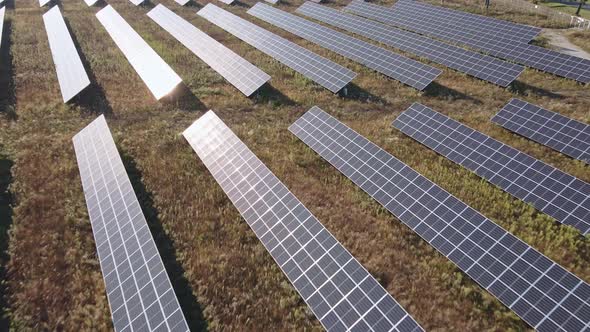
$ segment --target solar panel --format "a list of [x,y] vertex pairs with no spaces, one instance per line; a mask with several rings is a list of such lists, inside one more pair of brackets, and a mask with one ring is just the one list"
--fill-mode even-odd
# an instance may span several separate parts
[[393,126],[414,139],[453,161],[472,171],[516,197],[534,206],[539,210],[551,216],[561,223],[575,227],[584,234],[590,233],[590,184],[574,177],[530,156],[430,109],[415,102],[394,121]]
[[104,117],[101,115],[72,138],[74,146],[89,215],[113,321],[114,331],[189,331],[188,327],[158,251]]
[[0,9],[0,48],[2,47],[2,43],[3,29],[5,14],[5,8],[7,7],[3,7],[1,8]]
[[64,103],[69,101],[84,89],[91,84],[81,60],[58,6],[54,6],[43,15],[43,19],[48,38],[49,43]]
[[160,99],[172,91],[182,80],[173,70],[141,37],[109,4],[95,15],[142,79],[156,99]]
[[512,99],[509,103],[492,118],[492,121],[511,131],[561,152],[571,157],[585,162],[590,164],[590,125],[577,121],[527,102],[517,99]]
[[212,4],[208,4],[197,13],[201,16],[245,42],[256,48],[306,77],[335,93],[345,87],[357,74],[345,68],[298,45],[268,31],[242,18],[224,10]]
[[489,38],[483,38],[478,35],[470,35],[459,29],[448,29],[439,25],[437,21],[424,20],[398,12],[396,10],[364,2],[360,0],[354,0],[344,9],[349,12],[384,23],[396,26],[430,36],[455,43],[462,44],[491,55],[563,77],[586,83],[590,83],[590,60],[580,58],[532,45],[499,39]]
[[87,5],[88,6],[92,6],[97,3],[98,0],[84,0]]
[[228,5],[230,5],[235,1],[233,0],[219,0],[219,1],[224,3]]
[[466,34],[471,34],[483,38],[502,39],[522,43],[528,43],[540,33],[542,29],[537,27],[519,24],[489,17],[446,8],[414,0],[398,0],[391,9],[407,15],[414,16],[422,20],[435,20],[439,25],[449,29],[459,29]]
[[146,0],[128,0],[136,6],[140,5]]
[[402,222],[413,230],[529,324],[539,331],[582,331],[590,322],[590,285],[566,270],[441,188],[362,136],[318,108],[314,107],[295,122],[289,130],[392,213]]
[[269,80],[270,76],[212,38],[164,6],[160,4],[151,10],[147,15],[172,35],[195,54],[247,96],[249,96],[257,90]]
[[278,2],[278,0],[265,0],[265,1],[270,3],[273,4],[277,4]]
[[307,20],[262,3],[258,3],[247,11],[251,15],[288,31],[300,37],[317,44],[352,60],[360,63],[389,77],[420,90],[425,89],[442,71],[438,69],[421,63],[347,35],[316,23]]
[[506,87],[519,76],[524,69],[522,66],[505,62],[495,58],[477,53],[431,39],[411,32],[398,29],[366,19],[339,11],[334,9],[309,2],[306,2],[298,8],[297,12],[323,22],[401,50],[427,59],[484,80]]
[[176,2],[182,6],[183,6],[189,3],[191,1],[189,0],[175,0]]
[[48,4],[51,0],[39,0],[40,7],[43,7]]
[[213,112],[209,111],[189,127],[183,134],[224,191],[279,266],[325,328],[330,331],[424,331],[415,321],[369,273],[331,234],[280,181]]

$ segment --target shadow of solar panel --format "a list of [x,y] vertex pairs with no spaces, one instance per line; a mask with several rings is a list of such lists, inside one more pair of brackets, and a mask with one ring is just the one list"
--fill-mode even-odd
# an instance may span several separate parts
[[147,14],[153,20],[172,35],[186,47],[243,93],[248,97],[257,90],[269,80],[270,76],[212,38],[164,6],[159,4]]
[[502,39],[527,44],[541,32],[541,28],[525,25],[515,23],[490,17],[474,14],[433,5],[413,0],[399,0],[390,9],[403,15],[412,16],[424,21],[427,20],[432,20],[446,29],[455,29],[460,30],[464,33],[469,34],[483,38]]
[[95,15],[133,67],[145,83],[156,99],[160,99],[169,93],[183,81],[172,69],[142,38],[109,4]]
[[441,188],[362,136],[318,108],[313,107],[293,124],[289,130],[398,218],[402,222],[413,230],[529,324],[540,331],[582,331],[590,322],[590,285],[566,270]]
[[317,44],[354,61],[358,62],[389,77],[420,90],[425,89],[442,71],[436,68],[432,67],[347,35],[316,23],[307,20],[262,3],[258,3],[249,9],[248,13],[262,20],[284,29],[300,37]]
[[112,316],[115,331],[189,331],[188,327],[158,251],[104,117],[101,115],[72,138],[91,224],[97,248],[98,255]]
[[501,60],[440,42],[411,32],[398,29],[389,26],[323,6],[308,1],[298,8],[297,12],[323,22],[401,50],[430,60],[456,70],[490,82],[505,87],[517,78],[524,69],[522,66],[505,62]]
[[534,206],[539,210],[551,216],[561,223],[575,227],[584,234],[590,233],[590,184],[563,172],[547,164],[460,123],[421,104],[414,103],[393,122],[393,126],[414,139],[451,160],[461,165],[516,197]]
[[335,93],[339,91],[347,85],[357,74],[339,65],[304,48],[266,30],[242,18],[224,10],[212,4],[208,4],[197,13],[199,15],[245,42],[277,60],[285,65],[326,88]]
[[446,29],[438,25],[437,21],[424,20],[398,12],[392,9],[364,2],[360,0],[354,0],[343,10],[384,23],[399,27],[444,40],[454,43],[462,44],[474,49],[496,57],[508,60],[543,71],[584,83],[590,83],[590,60],[588,60],[532,45],[499,39],[489,38],[483,38],[479,35],[470,35],[459,29]]
[[512,99],[509,103],[492,118],[492,121],[511,131],[540,143],[565,154],[571,157],[585,162],[590,164],[590,125],[577,121],[527,102],[517,99]]
[[213,112],[209,111],[182,133],[262,243],[322,324],[329,331],[423,331],[419,325],[367,271],[330,233],[280,181]]
[[88,86],[90,85],[90,81],[61,13],[58,6],[54,6],[43,15],[43,19],[48,38],[49,43],[64,103],[66,103]]

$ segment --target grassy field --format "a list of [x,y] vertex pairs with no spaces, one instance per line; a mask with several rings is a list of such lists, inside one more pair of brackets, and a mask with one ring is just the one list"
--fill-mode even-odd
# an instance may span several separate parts
[[588,30],[576,30],[576,31],[569,32],[568,37],[572,43],[573,43],[590,53],[590,31]]
[[[64,0],[60,4],[93,81],[93,86],[69,106],[62,103],[42,19],[43,9],[33,0],[9,0],[0,71],[0,246],[1,308],[0,330],[106,330],[112,324],[71,141],[72,136],[101,113],[105,114],[192,330],[320,330],[321,327],[180,133],[208,109],[213,109],[258,156],[426,329],[434,331],[528,331],[526,324],[286,130],[289,125],[315,104],[356,130],[588,282],[590,278],[590,240],[557,222],[391,128],[390,122],[413,102],[420,102],[589,182],[589,166],[506,131],[488,121],[513,96],[524,99],[582,121],[590,122],[590,92],[587,86],[529,69],[507,90],[439,66],[445,72],[422,93],[259,21],[244,12],[256,1],[248,0],[226,9],[257,23],[359,73],[347,96],[334,95],[197,16],[195,12],[206,2],[183,8],[171,0],[161,2],[272,76],[270,84],[252,98],[246,98],[145,15],[150,8],[133,6],[128,0],[107,0],[183,78],[188,90],[180,99],[157,102],[94,16],[99,8],[88,8],[82,0]],[[284,1],[280,8],[292,11],[303,1]],[[329,4],[340,7],[347,2],[338,0]],[[525,15],[513,19],[528,23]]]

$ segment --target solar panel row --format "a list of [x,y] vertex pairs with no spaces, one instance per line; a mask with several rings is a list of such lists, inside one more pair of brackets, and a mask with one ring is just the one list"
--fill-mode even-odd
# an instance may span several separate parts
[[504,87],[508,85],[517,78],[524,69],[522,66],[502,61],[498,59],[437,41],[421,35],[399,29],[323,6],[308,1],[298,8],[297,12],[348,31],[415,55],[426,58],[432,61]]
[[424,20],[415,15],[410,15],[388,8],[368,3],[361,0],[354,0],[344,9],[349,12],[384,23],[396,26],[430,36],[455,43],[462,44],[491,55],[563,77],[586,83],[590,83],[590,60],[584,59],[536,46],[527,44],[492,38],[483,38],[479,35],[471,35],[464,33],[461,29],[447,28],[438,24],[438,20]]
[[411,86],[419,90],[425,89],[442,71],[436,68],[432,67],[347,35],[316,23],[307,20],[262,3],[258,3],[249,9],[248,13],[262,20],[284,29],[300,37],[317,44],[352,60],[360,63],[389,77]]
[[362,136],[315,106],[290,126],[289,130],[418,234],[529,324],[540,331],[580,331],[588,328],[590,321],[590,285],[566,270],[441,188]]
[[213,112],[209,111],[189,127],[183,134],[200,158],[290,281],[323,325],[329,331],[423,331],[415,321],[305,207]]
[[590,126],[581,122],[566,117],[559,114],[518,99],[512,99],[509,103],[492,118],[492,121],[511,131],[545,145],[579,160],[590,163]]
[[245,42],[256,48],[306,77],[321,85],[335,93],[339,91],[347,85],[357,74],[345,68],[298,45],[272,33],[242,18],[224,10],[212,4],[208,4],[197,13],[201,16]]
[[49,44],[55,67],[64,103],[67,102],[80,93],[85,88],[90,85],[90,81],[81,60],[58,6],[54,6],[43,15],[43,19],[48,38]]
[[159,4],[147,14],[154,21],[171,34],[185,46],[238,89],[248,97],[257,90],[269,80],[270,76],[247,61],[176,14],[164,6]]
[[527,44],[540,33],[542,29],[537,27],[519,24],[489,17],[443,7],[437,6],[422,2],[413,0],[398,0],[391,9],[407,15],[418,16],[423,20],[434,20],[445,28],[461,30],[464,34],[471,34],[482,38],[503,39]]
[[183,81],[172,69],[110,5],[107,5],[95,15],[133,67],[145,83],[151,92],[158,100],[168,94]]
[[534,206],[539,210],[551,216],[560,222],[574,227],[587,235],[590,231],[590,184],[563,172],[547,164],[460,123],[423,105],[416,103],[405,111],[394,121],[393,126],[414,139],[444,156],[472,171],[516,197]]
[[189,331],[188,327],[158,251],[104,117],[100,116],[73,137],[73,142],[100,264],[107,294],[115,331]]

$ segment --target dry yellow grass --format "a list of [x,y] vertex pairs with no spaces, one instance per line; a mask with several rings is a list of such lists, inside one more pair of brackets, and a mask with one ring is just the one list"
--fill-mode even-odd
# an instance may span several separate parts
[[586,51],[590,53],[590,30],[576,30],[569,33],[568,37],[572,42]]
[[[146,87],[93,15],[99,9],[87,7],[82,0],[64,0],[60,5],[95,81],[95,87],[80,97],[77,104],[63,106],[37,0],[21,0],[8,11],[10,56],[3,54],[2,73],[10,73],[11,81],[2,81],[2,108],[0,117],[0,201],[10,198],[13,208],[0,215],[0,240],[8,239],[5,309],[13,330],[103,330],[111,326],[107,302],[70,137],[100,114],[104,112],[191,325],[195,330],[319,330],[321,327],[180,134],[189,125],[208,109],[213,109],[319,219],[426,329],[435,331],[527,330],[528,326],[287,131],[287,127],[309,108],[316,104],[587,281],[590,281],[590,241],[391,128],[390,121],[416,100],[589,182],[589,167],[533,142],[519,137],[491,123],[489,120],[512,97],[518,97],[589,123],[590,91],[577,83],[527,69],[517,82],[507,90],[442,67],[445,73],[424,94],[250,17],[244,11],[255,1],[232,7],[231,10],[359,73],[347,97],[334,95],[194,14],[199,6],[180,8],[173,0],[162,0],[162,3],[271,75],[271,85],[248,100],[144,14],[150,9],[133,6],[128,0],[108,1],[181,76],[193,95],[174,102],[155,102]],[[302,1],[289,2],[279,7],[292,12]],[[3,194],[4,183],[11,178],[10,196]],[[4,83],[15,87],[4,90]],[[344,5],[344,0],[330,5]]]

